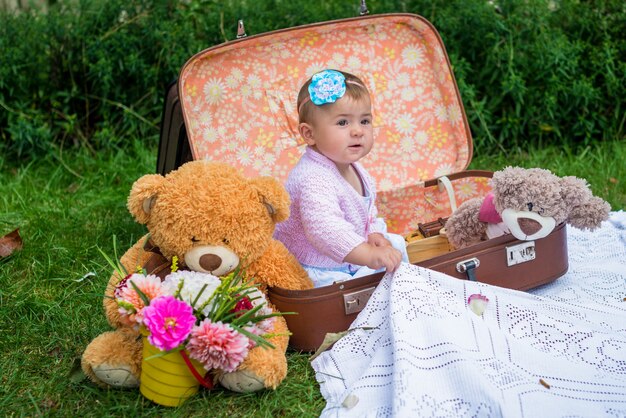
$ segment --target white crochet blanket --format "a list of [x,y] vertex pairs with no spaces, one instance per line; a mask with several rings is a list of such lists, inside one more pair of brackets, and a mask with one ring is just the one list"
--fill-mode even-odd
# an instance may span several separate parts
[[[626,260],[626,212],[616,212],[594,233],[568,228],[569,272],[554,282],[527,293],[452,278],[446,275],[405,264],[394,274],[385,277],[368,303],[351,327],[352,331],[311,363],[327,405],[321,416],[378,417],[626,417]],[[482,316],[478,316],[467,307],[468,295],[479,293],[489,297],[489,302]]]

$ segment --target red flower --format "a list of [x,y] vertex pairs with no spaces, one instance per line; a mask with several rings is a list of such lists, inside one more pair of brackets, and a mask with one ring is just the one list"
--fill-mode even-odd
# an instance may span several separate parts
[[116,286],[114,293],[115,298],[117,298],[121,297],[121,293],[122,289],[126,287],[128,281],[133,274],[132,272],[131,274],[129,274],[120,281]]
[[[242,315],[247,311],[253,308],[254,306],[251,301],[247,296],[245,296],[239,300],[236,305],[230,312],[233,313],[237,313],[237,317],[241,316]],[[237,298],[240,295],[236,295]]]

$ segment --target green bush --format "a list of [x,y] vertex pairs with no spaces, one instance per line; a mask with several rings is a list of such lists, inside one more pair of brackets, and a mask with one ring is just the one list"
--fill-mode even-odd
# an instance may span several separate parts
[[[0,13],[0,108],[0,130],[5,154],[32,158],[59,147],[87,147],[95,151],[108,147],[124,147],[134,138],[142,138],[146,143],[157,141],[164,92],[187,59],[202,49],[235,38],[236,20],[244,17],[249,35],[314,22],[357,15],[358,1],[309,0],[190,0],[183,2],[168,0],[83,0],[55,3],[46,14],[32,11],[16,14]],[[626,81],[626,13],[622,0],[601,0],[585,2],[574,0],[504,0],[496,3],[483,0],[369,0],[372,13],[407,12],[421,14],[437,26],[450,55],[477,147],[518,147],[528,143],[560,142],[585,145],[592,141],[624,138],[626,100],[623,91]]]

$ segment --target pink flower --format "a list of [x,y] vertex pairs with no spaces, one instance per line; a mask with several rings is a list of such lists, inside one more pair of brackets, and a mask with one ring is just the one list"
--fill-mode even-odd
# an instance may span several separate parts
[[148,337],[151,344],[162,350],[170,350],[180,345],[189,335],[195,323],[195,318],[192,307],[185,302],[181,301],[170,295],[166,295],[154,299],[149,306],[144,309],[144,323],[150,333]]
[[228,324],[224,324],[220,321],[216,323],[207,318],[192,330],[192,337],[186,347],[191,357],[201,362],[207,370],[214,369],[220,369],[226,372],[232,372],[241,364],[248,354],[249,339],[244,335],[231,328]]
[[[259,325],[268,320],[264,320],[256,324],[251,324],[247,326],[244,327],[244,329],[254,335],[258,336],[262,336],[265,332],[261,327],[260,329]],[[256,342],[252,339],[248,338],[249,342],[248,347],[248,351],[256,346]],[[267,318],[270,319],[274,319],[272,318]]]
[[128,318],[130,324],[137,322],[141,323],[143,319],[143,310],[145,306],[143,301],[130,282],[132,283],[151,300],[163,294],[160,278],[154,275],[133,274],[124,278],[118,285],[115,290],[115,295],[117,299],[118,303],[123,303],[119,310],[121,315]]
[[[256,322],[256,326],[261,329],[265,333],[269,333],[273,328],[276,317],[269,317],[257,323]],[[263,306],[257,313],[258,316],[264,315],[268,315],[273,313],[272,309],[267,306]]]

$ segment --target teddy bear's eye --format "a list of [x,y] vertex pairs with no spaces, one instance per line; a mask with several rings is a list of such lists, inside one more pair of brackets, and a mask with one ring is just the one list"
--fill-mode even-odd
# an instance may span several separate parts
[[533,207],[533,203],[529,202],[528,204],[527,202],[527,207],[529,211],[532,211]]
[[191,241],[194,243],[199,242],[199,240],[195,238],[197,237],[193,236],[192,235]]
[[231,242],[226,238],[223,238],[222,241],[222,242],[227,245]]

